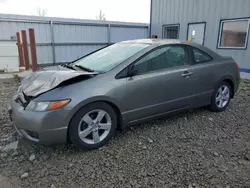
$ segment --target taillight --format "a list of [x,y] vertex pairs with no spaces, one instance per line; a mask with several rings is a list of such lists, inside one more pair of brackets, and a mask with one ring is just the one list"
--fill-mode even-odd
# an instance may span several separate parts
[[235,64],[237,68],[238,70],[239,68],[239,66],[237,62],[235,62]]

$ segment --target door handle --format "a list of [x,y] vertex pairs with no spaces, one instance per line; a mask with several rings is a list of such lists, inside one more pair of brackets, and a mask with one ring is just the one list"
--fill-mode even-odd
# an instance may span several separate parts
[[193,72],[186,71],[185,70],[181,76],[184,77],[188,77],[193,75]]

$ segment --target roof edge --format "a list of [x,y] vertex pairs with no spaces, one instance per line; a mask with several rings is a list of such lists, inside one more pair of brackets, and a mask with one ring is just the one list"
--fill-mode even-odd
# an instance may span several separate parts
[[51,21],[56,22],[72,22],[85,23],[104,24],[114,24],[121,25],[140,26],[149,27],[149,24],[147,23],[128,22],[114,21],[105,21],[86,19],[69,18],[51,17],[45,17],[29,15],[8,14],[0,14],[0,20],[18,20],[23,21],[27,20],[32,21],[37,21],[41,22],[42,21],[47,22]]

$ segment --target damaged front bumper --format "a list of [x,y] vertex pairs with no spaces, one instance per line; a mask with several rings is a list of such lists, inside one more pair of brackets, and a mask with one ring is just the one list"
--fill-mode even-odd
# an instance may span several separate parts
[[39,143],[47,145],[65,143],[67,142],[67,125],[66,125],[63,117],[67,116],[63,109],[53,111],[45,112],[37,112],[25,111],[21,105],[15,101],[11,101],[11,103],[8,110],[10,115],[10,118],[13,122],[15,128],[18,134],[27,139],[33,142]]

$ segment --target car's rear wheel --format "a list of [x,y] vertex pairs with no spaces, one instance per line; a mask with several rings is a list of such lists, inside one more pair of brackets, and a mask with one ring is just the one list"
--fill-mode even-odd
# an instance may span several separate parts
[[223,82],[219,83],[217,87],[215,88],[211,101],[210,109],[215,112],[220,112],[225,110],[228,106],[230,102],[232,94],[232,90],[231,86],[228,82],[222,81]]
[[69,135],[72,142],[75,146],[81,149],[87,150],[96,149],[106,144],[115,134],[117,126],[117,116],[114,110],[111,106],[106,103],[102,102],[96,102],[83,107],[73,117],[69,126]]

